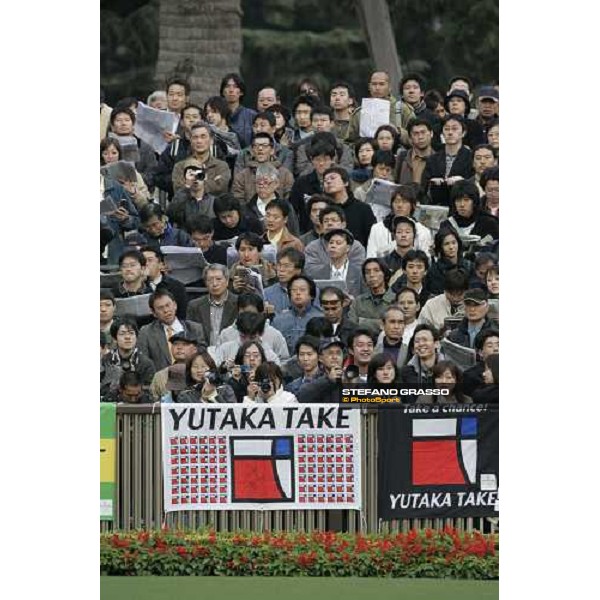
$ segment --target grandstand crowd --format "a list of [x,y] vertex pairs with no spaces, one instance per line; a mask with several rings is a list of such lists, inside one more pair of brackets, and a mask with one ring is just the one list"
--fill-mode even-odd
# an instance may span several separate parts
[[[336,401],[340,382],[448,388],[449,395],[415,394],[402,400],[414,403],[498,403],[499,371],[499,93],[496,86],[474,86],[466,76],[453,77],[446,90],[426,90],[419,75],[407,74],[393,91],[386,71],[373,71],[369,81],[369,98],[389,100],[389,120],[368,137],[360,137],[366,127],[361,104],[350,85],[340,80],[324,91],[308,79],[300,82],[292,106],[283,106],[276,88],[263,87],[255,99],[247,98],[244,80],[236,73],[224,75],[218,93],[199,105],[191,103],[188,81],[175,78],[143,101],[150,107],[179,114],[178,130],[162,132],[167,148],[160,154],[134,133],[139,99],[125,97],[109,108],[100,92],[100,199],[109,203],[100,216],[100,289],[101,401],[135,403],[160,402],[296,403]],[[172,247],[199,248],[205,261],[195,280],[183,279],[168,263]],[[121,298],[147,297],[147,313],[123,314],[117,309]],[[376,190],[388,191],[389,206],[376,200]]]

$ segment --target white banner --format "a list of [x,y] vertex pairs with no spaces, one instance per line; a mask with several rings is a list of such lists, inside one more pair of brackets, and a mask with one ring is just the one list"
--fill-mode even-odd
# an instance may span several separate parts
[[163,404],[161,410],[165,511],[190,510],[351,509],[361,510],[361,463],[360,410],[334,404],[276,406],[261,405],[251,406],[237,405]]

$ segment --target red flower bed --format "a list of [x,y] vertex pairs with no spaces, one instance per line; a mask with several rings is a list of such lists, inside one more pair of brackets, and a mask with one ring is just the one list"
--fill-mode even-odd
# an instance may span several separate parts
[[101,575],[178,575],[343,576],[442,577],[472,579],[498,579],[497,536],[478,533],[460,533],[448,526],[442,531],[411,531],[406,534],[367,535],[326,532],[300,533],[227,533],[217,534],[213,531],[183,532],[174,531],[134,532],[101,535]]

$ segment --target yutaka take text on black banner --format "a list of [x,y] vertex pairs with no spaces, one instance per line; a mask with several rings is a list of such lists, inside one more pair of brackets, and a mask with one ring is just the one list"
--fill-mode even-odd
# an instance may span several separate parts
[[379,517],[385,520],[409,518],[442,518],[498,516],[499,463],[498,456],[498,407],[493,405],[415,405],[399,407],[395,410],[386,412],[385,417],[379,419],[378,446],[379,466],[378,479]]

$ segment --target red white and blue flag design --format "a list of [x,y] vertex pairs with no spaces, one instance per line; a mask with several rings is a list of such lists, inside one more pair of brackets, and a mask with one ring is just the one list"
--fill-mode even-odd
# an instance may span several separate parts
[[378,511],[380,519],[479,517],[498,515],[499,474],[498,443],[498,407],[493,405],[422,405],[400,407],[380,413],[378,425]]
[[[258,415],[249,430],[242,429],[244,406],[229,407],[231,418],[205,420],[200,428],[194,426],[201,421],[198,405],[181,405],[162,406],[163,428],[163,459],[165,479],[165,510],[199,510],[300,508],[305,509],[360,509],[360,415],[358,410],[345,409],[345,427],[306,428],[305,423],[318,424],[318,411],[331,406],[301,407],[302,411],[309,411],[299,425],[280,407],[255,406]],[[191,406],[196,411],[190,419],[183,411]],[[338,423],[337,418],[325,419],[324,424]],[[333,404],[335,412],[344,409]],[[235,423],[237,427],[222,424]]]

